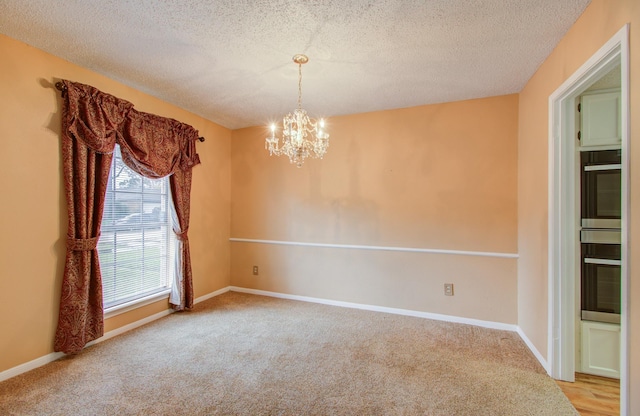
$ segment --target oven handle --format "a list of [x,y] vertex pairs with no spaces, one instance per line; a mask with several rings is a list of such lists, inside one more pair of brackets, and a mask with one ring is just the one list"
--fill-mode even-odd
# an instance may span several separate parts
[[621,260],[610,259],[588,258],[584,258],[584,263],[587,264],[610,265],[613,266],[621,266]]
[[584,171],[594,171],[615,170],[621,170],[621,164],[607,164],[603,165],[588,165],[584,166]]
[[583,229],[580,233],[580,240],[582,243],[621,244],[621,234],[620,230],[605,230]]
[[612,219],[590,218],[582,218],[581,225],[583,229],[621,229],[621,219]]

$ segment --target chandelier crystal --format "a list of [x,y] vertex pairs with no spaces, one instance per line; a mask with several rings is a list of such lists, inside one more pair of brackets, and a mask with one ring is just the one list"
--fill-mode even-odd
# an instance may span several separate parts
[[265,143],[265,148],[269,151],[270,155],[277,155],[275,156],[287,155],[291,163],[301,167],[307,157],[317,158],[321,159],[326,153],[329,143],[329,136],[324,129],[325,124],[323,118],[317,121],[309,117],[307,113],[301,106],[302,64],[308,63],[308,57],[302,54],[298,54],[293,57],[293,61],[298,65],[299,80],[298,81],[298,107],[293,113],[289,113],[283,118],[282,133],[282,144],[280,147],[280,139],[276,135],[277,128],[276,124],[271,124],[271,136],[266,138]]

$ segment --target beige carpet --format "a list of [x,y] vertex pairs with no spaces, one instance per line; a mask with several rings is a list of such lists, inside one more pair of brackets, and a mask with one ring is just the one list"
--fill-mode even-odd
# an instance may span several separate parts
[[577,414],[555,383],[546,374],[516,334],[458,324],[250,295],[230,292],[197,305],[192,312],[177,313],[87,349],[77,357],[65,358],[4,382],[0,383],[0,415],[412,415],[573,415]]

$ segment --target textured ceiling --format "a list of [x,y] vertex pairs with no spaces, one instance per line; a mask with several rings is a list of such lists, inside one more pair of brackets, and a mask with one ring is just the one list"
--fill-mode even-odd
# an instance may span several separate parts
[[295,109],[297,98],[297,65],[290,60],[295,53],[306,53],[311,61],[303,67],[303,107],[313,116],[331,116],[506,94],[519,92],[588,4],[590,0],[306,0],[188,0],[0,0],[0,32],[186,109],[229,128],[266,124]]

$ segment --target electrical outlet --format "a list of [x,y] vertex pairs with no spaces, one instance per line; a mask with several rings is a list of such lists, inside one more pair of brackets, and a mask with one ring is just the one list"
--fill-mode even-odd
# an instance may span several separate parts
[[452,283],[445,283],[444,286],[444,294],[447,296],[453,296],[454,294],[454,288]]
[[253,275],[259,275],[259,270],[258,266],[253,266]]

